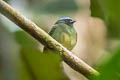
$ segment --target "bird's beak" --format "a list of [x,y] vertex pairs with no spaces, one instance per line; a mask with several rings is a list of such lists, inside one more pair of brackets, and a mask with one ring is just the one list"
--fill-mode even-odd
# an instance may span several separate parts
[[75,23],[77,21],[73,20],[72,19],[71,23]]

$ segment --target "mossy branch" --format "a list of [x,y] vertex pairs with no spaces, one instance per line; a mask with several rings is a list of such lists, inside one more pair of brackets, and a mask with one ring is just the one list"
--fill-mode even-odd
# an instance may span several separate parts
[[60,54],[65,62],[75,70],[79,72],[80,73],[81,73],[88,78],[90,77],[88,76],[98,76],[99,74],[99,72],[98,72],[83,61],[76,56],[71,52],[65,48],[59,43],[50,36],[43,30],[40,28],[34,23],[30,20],[26,18],[20,14],[14,9],[12,7],[2,0],[0,0],[0,13],[9,19],[14,23],[24,30],[26,32],[29,34],[45,46],[51,49],[53,49],[60,53]]

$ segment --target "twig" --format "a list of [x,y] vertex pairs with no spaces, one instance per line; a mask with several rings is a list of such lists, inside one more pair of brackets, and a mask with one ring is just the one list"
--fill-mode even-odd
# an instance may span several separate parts
[[99,72],[98,72],[83,61],[76,56],[71,52],[65,48],[59,43],[50,36],[44,31],[40,28],[34,23],[23,16],[17,12],[12,7],[2,0],[0,0],[0,13],[7,17],[9,19],[14,23],[20,27],[25,31],[32,36],[41,43],[45,46],[51,49],[53,49],[59,52],[65,62],[75,70],[81,73],[88,78],[90,77],[88,76],[98,76],[99,74]]

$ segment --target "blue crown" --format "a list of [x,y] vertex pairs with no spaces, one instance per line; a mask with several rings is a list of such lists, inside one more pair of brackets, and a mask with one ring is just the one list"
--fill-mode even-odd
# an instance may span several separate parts
[[58,19],[60,20],[72,20],[72,18],[68,17],[64,17],[62,18]]

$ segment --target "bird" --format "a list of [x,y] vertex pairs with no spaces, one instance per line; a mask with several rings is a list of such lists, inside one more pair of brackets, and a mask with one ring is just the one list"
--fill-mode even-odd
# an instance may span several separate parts
[[[77,42],[77,33],[73,25],[76,21],[75,20],[71,20],[73,19],[69,17],[65,17],[61,18],[55,22],[55,23],[52,28],[49,32],[49,35],[61,44],[66,48],[69,50],[72,50],[76,44]],[[44,51],[47,50],[45,46]]]

